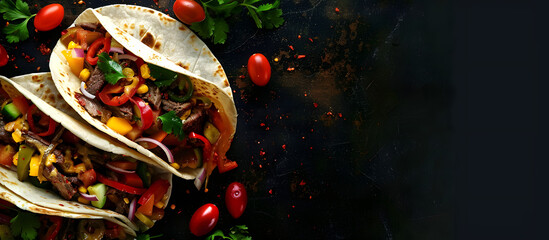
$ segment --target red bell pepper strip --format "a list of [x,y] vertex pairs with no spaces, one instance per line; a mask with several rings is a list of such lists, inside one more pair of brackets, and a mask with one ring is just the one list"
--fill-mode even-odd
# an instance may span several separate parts
[[142,188],[138,188],[126,185],[107,178],[101,175],[102,174],[97,174],[97,177],[98,181],[106,185],[125,192],[136,195],[141,195],[147,191],[146,189]]
[[170,184],[167,180],[163,179],[159,179],[152,183],[151,185],[147,191],[142,195],[138,201],[139,205],[145,205],[145,204],[153,195],[155,199],[153,204],[155,204],[160,201],[161,201],[170,186]]
[[151,127],[153,123],[153,113],[151,107],[147,104],[140,98],[136,96],[135,96],[129,100],[133,103],[134,103],[138,111],[134,112],[139,112],[138,117],[141,119],[138,121],[138,125],[141,130],[145,130]]
[[125,173],[121,174],[121,181],[125,184],[129,186],[140,188],[143,188],[143,182],[141,178],[135,173]]
[[[36,104],[35,106],[34,104],[29,107],[27,115],[27,121],[31,130],[31,131],[35,132],[38,136],[48,136],[54,133],[56,128],[57,122],[47,115],[37,109]],[[34,122],[33,116],[32,116],[35,111],[39,111],[38,112],[42,119],[43,118],[47,118],[48,122],[49,122],[47,131],[39,133],[37,133],[38,130]]]
[[124,87],[123,87],[119,85],[115,85],[107,84],[101,91],[98,95],[102,102],[110,106],[119,106],[125,103],[133,97],[137,90],[137,86],[138,86],[144,83],[145,81],[143,78],[139,77],[139,81],[136,87],[132,88],[129,93],[123,93],[122,95],[118,96],[112,96],[112,94],[122,93],[124,91]]
[[63,218],[58,216],[47,216],[46,218],[53,223],[53,225],[49,227],[44,239],[47,240],[55,240],[61,228],[62,224]]
[[[103,37],[95,40],[88,49],[88,51],[86,55],[86,61],[92,65],[96,65],[98,61],[98,55],[102,53],[103,52],[107,52],[107,54],[110,50],[111,38],[109,37]],[[101,49],[99,48],[102,47]]]

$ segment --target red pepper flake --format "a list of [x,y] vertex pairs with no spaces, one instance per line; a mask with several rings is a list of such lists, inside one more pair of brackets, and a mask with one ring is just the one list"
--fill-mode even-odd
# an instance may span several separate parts
[[265,126],[265,123],[260,123],[260,126],[263,127]]
[[239,78],[241,79],[245,79],[247,77],[244,75],[240,75]]
[[306,55],[299,55],[298,54],[297,59],[301,59],[306,57]]
[[310,42],[313,42],[313,39],[312,38],[308,38]]
[[262,164],[261,165],[260,163],[259,168],[262,168]]
[[264,156],[266,153],[262,150],[260,150],[259,154],[261,155],[259,156]]
[[81,0],[77,2],[79,3],[77,4],[83,5],[81,4],[85,4],[85,2]]
[[180,210],[176,213],[178,214],[181,214],[182,210]]
[[340,11],[340,9],[336,7],[335,10],[336,13],[339,13]]
[[30,56],[24,53],[22,53],[22,55],[25,59],[26,61],[30,63],[30,62],[34,62],[35,60],[35,58],[34,57],[30,57]]
[[310,132],[314,132],[314,129],[310,129]]
[[330,110],[330,112],[327,112],[326,115],[329,116],[333,116],[333,114]]
[[40,71],[41,67],[39,67],[41,66],[37,67],[37,71]]
[[313,147],[311,145],[310,150],[313,150]]
[[312,199],[312,195],[311,196],[310,194],[309,199]]
[[287,217],[290,218],[290,214],[288,214]]
[[173,210],[177,207],[176,206],[175,204],[171,204],[170,208]]
[[268,191],[270,195],[271,193],[272,195],[272,189],[271,189]]
[[318,106],[318,104],[317,103],[313,103],[314,107],[317,108]]
[[298,39],[301,39],[301,35],[298,35]]
[[296,69],[293,67],[289,67],[288,66],[287,71],[293,71]]
[[284,143],[282,146],[282,149],[286,150],[286,145]]
[[301,186],[304,186],[306,184],[304,180],[300,180],[302,181],[298,184]]
[[292,205],[292,208],[295,208],[295,205]]
[[271,129],[268,127],[266,127],[265,130],[267,130],[267,131]]
[[291,45],[287,46],[292,50],[295,50],[293,46]]
[[341,119],[342,117],[342,113],[338,113],[338,115]]

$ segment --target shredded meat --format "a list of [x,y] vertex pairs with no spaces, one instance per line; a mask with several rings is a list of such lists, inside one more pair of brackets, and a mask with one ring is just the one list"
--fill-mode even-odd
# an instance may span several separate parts
[[96,95],[99,91],[104,86],[106,82],[104,73],[96,66],[88,80],[86,82],[86,91],[93,95]]
[[158,110],[160,109],[160,105],[162,100],[162,95],[159,88],[153,85],[148,85],[149,89],[150,90],[146,93],[141,95],[141,97],[144,101],[148,102],[153,109]]
[[0,115],[0,142],[9,144],[10,143],[15,143],[11,135],[8,131],[6,131],[4,127],[6,123],[4,122],[3,117],[4,116]]
[[192,108],[192,103],[189,102],[181,103],[169,100],[162,100],[162,109],[166,111],[175,111],[175,112],[177,116],[182,116],[184,112]]
[[112,113],[112,112],[102,105],[97,99],[93,99],[93,100],[86,97],[79,93],[76,93],[75,96],[79,102],[86,110],[92,117],[100,117],[101,121],[102,122],[106,123],[109,118],[111,117]]
[[204,109],[199,110],[193,113],[184,121],[183,126],[183,131],[186,133],[194,132],[200,134],[202,133],[207,116]]
[[117,106],[110,106],[109,108],[112,112],[114,116],[123,118],[129,121],[132,121],[133,115],[133,104],[129,101],[124,104],[116,107]]

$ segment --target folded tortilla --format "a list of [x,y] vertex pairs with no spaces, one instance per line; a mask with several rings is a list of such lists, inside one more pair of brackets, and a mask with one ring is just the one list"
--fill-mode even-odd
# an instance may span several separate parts
[[125,224],[114,218],[106,216],[91,215],[58,210],[46,208],[36,204],[28,201],[1,185],[0,186],[0,198],[9,202],[13,204],[19,208],[19,209],[31,212],[37,214],[55,216],[66,218],[79,219],[91,219],[104,220],[109,221],[118,225],[122,227],[126,233],[132,236],[136,236],[136,232]]
[[[228,150],[236,130],[237,114],[232,92],[226,75],[221,65],[208,48],[196,35],[180,22],[163,13],[144,7],[125,5],[111,5],[95,9],[88,9],[78,16],[73,25],[84,23],[99,22],[112,36],[119,43],[131,52],[145,61],[177,73],[190,77],[196,94],[202,95],[211,99],[221,115],[224,127],[219,130],[221,134],[218,141],[222,143],[218,153],[222,157]],[[86,121],[101,131],[106,133],[155,161],[177,176],[186,179],[195,179],[202,169],[184,168],[177,170],[168,164],[165,156],[158,156],[143,147],[139,144],[112,130],[99,120],[91,116],[79,103],[76,95],[81,93],[80,88],[81,80],[72,72],[62,52],[67,49],[59,40],[52,52],[50,60],[50,67],[55,84],[65,101]]]
[[[153,177],[159,179],[165,179],[171,184],[166,195],[171,196],[172,184],[172,174],[167,171],[149,158],[129,148],[115,139],[91,127],[86,123],[70,116],[73,115],[77,116],[72,109],[65,104],[53,84],[53,81],[50,73],[38,73],[14,77],[10,79],[0,75],[0,82],[3,88],[12,98],[18,96],[22,95],[35,105],[41,111],[60,124],[79,138],[96,148],[104,151],[120,155],[124,155],[144,162],[150,165]],[[110,210],[97,208],[77,202],[63,199],[62,197],[52,191],[36,187],[28,182],[20,182],[16,172],[4,166],[0,166],[0,186],[10,191],[38,207],[46,208],[55,211],[59,211],[79,215],[83,218],[89,218],[89,216],[96,216],[115,221],[123,222],[128,227],[134,230],[138,230],[138,226],[129,220],[127,216],[121,214]],[[170,200],[168,196],[166,203]]]

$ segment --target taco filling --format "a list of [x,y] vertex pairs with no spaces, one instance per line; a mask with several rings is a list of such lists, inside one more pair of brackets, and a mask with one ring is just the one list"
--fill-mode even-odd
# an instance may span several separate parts
[[237,166],[236,162],[227,160],[224,155],[218,157],[218,148],[226,148],[220,139],[220,131],[223,125],[220,115],[215,105],[208,97],[199,95],[194,90],[192,79],[188,77],[155,65],[146,63],[114,40],[99,23],[83,23],[66,30],[59,41],[68,48],[63,53],[73,74],[81,79],[81,93],[76,92],[75,96],[82,107],[93,117],[97,119],[116,132],[133,141],[138,142],[158,156],[165,156],[171,166],[176,169],[185,168],[199,168],[206,164],[206,174],[208,177],[217,165],[221,173],[233,169]]
[[103,209],[108,209],[127,216],[132,221],[141,226],[151,227],[154,221],[162,218],[164,214],[164,208],[169,197],[168,191],[170,184],[168,180],[157,178],[152,169],[146,164],[125,156],[109,153],[96,148],[84,142],[40,110],[23,96],[12,97],[1,87],[0,92],[0,101],[2,105],[0,115],[0,164],[4,165],[17,173],[17,178],[21,181],[27,181],[40,188],[52,189],[65,199],[75,201]]

